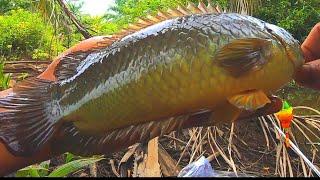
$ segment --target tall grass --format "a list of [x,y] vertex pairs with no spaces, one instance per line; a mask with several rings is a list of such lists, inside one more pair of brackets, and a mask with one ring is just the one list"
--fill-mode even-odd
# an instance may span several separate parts
[[10,74],[6,74],[3,72],[4,66],[4,62],[1,61],[0,64],[0,90],[4,90],[8,88],[9,86],[10,81],[11,77],[10,79]]

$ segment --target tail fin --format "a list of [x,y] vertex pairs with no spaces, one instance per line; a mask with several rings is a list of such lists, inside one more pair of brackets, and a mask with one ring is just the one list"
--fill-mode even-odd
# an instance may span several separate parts
[[13,87],[13,93],[11,93],[7,96],[0,99],[0,140],[2,140],[12,154],[22,156],[28,156],[34,153],[42,147],[52,136],[56,128],[55,127],[60,117],[61,111],[59,105],[52,100],[54,93],[53,83],[54,82],[37,78],[32,78],[25,80]]

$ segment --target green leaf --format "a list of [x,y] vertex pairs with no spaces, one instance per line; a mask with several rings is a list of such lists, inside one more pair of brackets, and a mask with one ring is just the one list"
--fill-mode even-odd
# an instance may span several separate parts
[[48,169],[40,166],[38,165],[32,165],[30,166],[29,166],[19,170],[16,174],[16,177],[41,177],[39,173],[40,171],[44,171],[48,172]]
[[49,171],[48,171],[50,164],[50,160],[46,161],[45,161],[39,164],[40,168],[41,167],[45,169],[40,169],[38,170],[40,177],[44,177],[48,175]]
[[72,161],[75,157],[72,153],[67,152],[66,154],[65,163],[68,163]]
[[97,158],[89,158],[76,160],[63,165],[59,167],[52,172],[50,173],[48,177],[64,177],[71,173],[72,173],[86,166],[94,163],[104,159],[104,158],[99,157]]

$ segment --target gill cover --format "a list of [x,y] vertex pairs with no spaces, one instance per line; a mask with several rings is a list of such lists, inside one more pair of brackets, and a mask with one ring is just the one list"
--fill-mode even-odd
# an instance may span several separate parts
[[273,24],[265,23],[265,27],[269,33],[275,37],[281,44],[284,48],[288,57],[293,64],[296,70],[301,67],[304,63],[304,60],[303,55],[299,41],[294,38],[291,34],[282,28],[274,25]]

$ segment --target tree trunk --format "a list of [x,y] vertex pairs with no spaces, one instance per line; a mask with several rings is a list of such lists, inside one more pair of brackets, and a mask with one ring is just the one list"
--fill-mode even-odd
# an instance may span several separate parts
[[65,0],[57,0],[57,1],[61,7],[64,12],[70,19],[77,28],[80,33],[87,39],[91,37],[93,36],[86,30],[86,28],[78,21],[80,20],[77,20],[76,16],[71,12],[64,1]]

